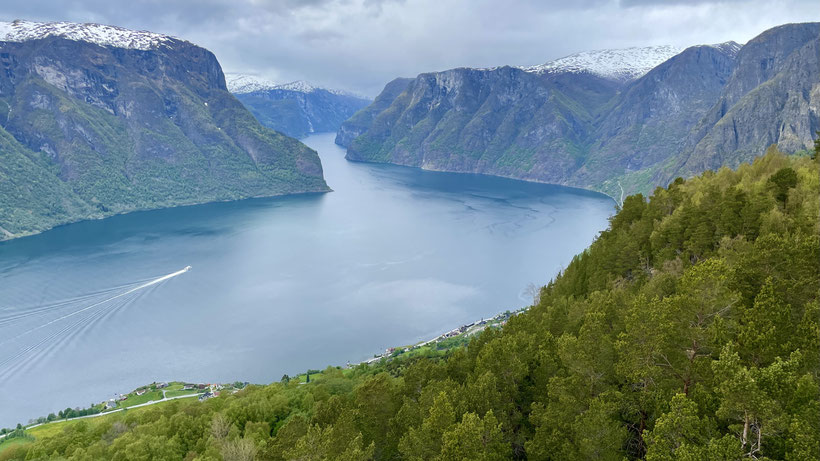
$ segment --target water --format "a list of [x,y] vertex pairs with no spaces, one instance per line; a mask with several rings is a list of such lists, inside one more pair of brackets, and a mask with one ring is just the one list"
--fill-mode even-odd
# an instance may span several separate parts
[[[0,364],[0,409],[0,428],[68,407],[87,406],[152,381],[232,382],[236,380],[265,383],[312,368],[362,361],[389,347],[424,340],[465,323],[528,304],[524,291],[529,283],[544,284],[594,239],[614,210],[614,202],[602,195],[573,189],[481,176],[427,172],[410,168],[347,162],[330,134],[317,134],[304,141],[320,153],[328,184],[336,191],[328,194],[251,200],[136,213],[61,227],[39,235],[0,244]],[[163,275],[179,271],[190,264],[190,271],[51,324],[54,320]],[[4,324],[4,317],[28,315]]]

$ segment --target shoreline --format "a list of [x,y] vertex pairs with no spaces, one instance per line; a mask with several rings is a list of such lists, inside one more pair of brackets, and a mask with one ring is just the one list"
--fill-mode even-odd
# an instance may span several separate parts
[[[430,339],[409,345],[388,348],[382,354],[376,354],[371,358],[354,363],[348,362],[344,368],[351,368],[362,365],[369,365],[384,360],[389,360],[409,352],[416,351],[432,344],[448,339],[471,336],[481,332],[488,328],[501,327],[511,318],[528,310],[532,306],[528,306],[513,311],[507,310],[487,319],[483,318],[460,326]],[[162,390],[163,398],[136,404],[130,406],[104,410],[95,413],[60,419],[41,421],[42,417],[29,420],[29,424],[21,425],[24,431],[45,425],[83,419],[100,417],[128,410],[166,402],[177,399],[197,397],[201,400],[203,395],[218,396],[220,392],[213,389],[227,389],[229,385],[215,384],[197,384],[191,389],[196,391],[188,394],[169,397],[165,395],[166,391]],[[135,395],[138,391],[162,384],[156,382],[141,386],[128,394],[121,394],[121,397]],[[7,437],[16,430],[8,427],[9,431],[0,435],[0,443],[4,442]],[[249,385],[268,385],[266,384],[254,384],[245,382],[243,387]],[[240,389],[232,388],[232,392],[236,392]],[[177,382],[186,385],[191,384],[183,382]],[[105,405],[105,401],[98,405]],[[155,390],[164,389],[159,387]],[[196,386],[206,386],[201,388]]]

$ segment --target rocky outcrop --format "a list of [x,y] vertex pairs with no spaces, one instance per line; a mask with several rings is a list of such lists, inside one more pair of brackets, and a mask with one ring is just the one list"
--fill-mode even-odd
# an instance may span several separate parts
[[[0,132],[14,148],[0,151],[4,161],[29,162],[30,168],[3,171],[3,189],[22,191],[36,177],[53,176],[30,203],[5,197],[0,205],[0,226],[15,235],[22,235],[80,219],[144,209],[240,198],[327,190],[317,153],[294,139],[261,126],[247,110],[227,90],[221,67],[212,53],[188,42],[164,36],[156,40],[139,40],[144,33],[96,25],[34,27],[22,22],[25,34],[19,33],[18,22],[0,27],[0,76]],[[15,217],[27,212],[26,225]]]

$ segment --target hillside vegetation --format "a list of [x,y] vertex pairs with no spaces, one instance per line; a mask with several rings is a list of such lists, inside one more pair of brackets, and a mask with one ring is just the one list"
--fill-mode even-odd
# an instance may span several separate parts
[[52,459],[323,460],[401,459],[406,460],[594,459],[701,460],[768,459],[801,460],[820,459],[819,329],[820,245],[818,230],[820,187],[817,159],[784,155],[774,150],[734,171],[725,168],[657,189],[651,197],[630,196],[598,239],[543,290],[536,306],[510,320],[502,330],[484,332],[466,346],[442,356],[389,361],[344,371],[330,368],[307,385],[289,379],[201,402],[172,403],[96,423],[81,421],[66,425],[63,432],[2,451],[0,459]]
[[[182,40],[166,38],[166,45],[146,50],[102,46],[82,40],[70,40],[58,35],[16,42],[0,41],[3,51],[0,61],[6,70],[0,75],[0,240],[34,234],[62,224],[134,211],[253,197],[328,191],[318,154],[300,142],[263,126],[226,89],[223,73],[213,53]],[[70,25],[81,30],[95,25]]]

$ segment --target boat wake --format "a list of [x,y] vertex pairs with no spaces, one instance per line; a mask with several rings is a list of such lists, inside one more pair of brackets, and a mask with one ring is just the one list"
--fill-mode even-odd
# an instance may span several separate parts
[[130,305],[137,299],[165,282],[190,270],[190,265],[181,270],[155,278],[143,280],[41,305],[18,308],[7,308],[0,310],[0,379],[20,372],[60,349],[74,338],[91,330],[94,326]]

